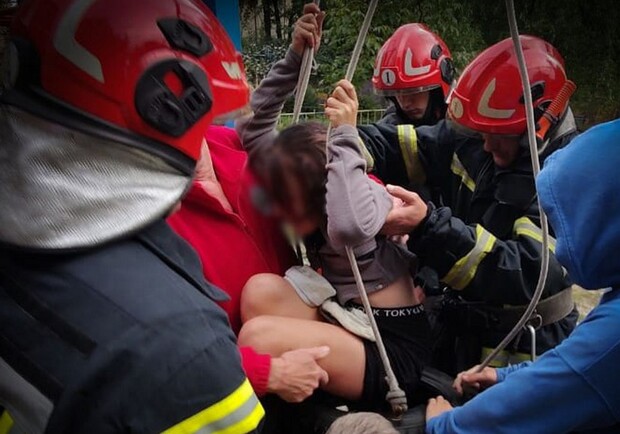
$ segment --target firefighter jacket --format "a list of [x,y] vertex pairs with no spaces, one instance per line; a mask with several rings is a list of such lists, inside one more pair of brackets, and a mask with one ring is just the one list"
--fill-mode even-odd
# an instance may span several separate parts
[[572,142],[569,146],[553,155],[536,181],[542,204],[557,235],[557,258],[568,270],[578,284],[585,288],[608,288],[600,303],[564,342],[532,363],[528,362],[497,370],[498,384],[485,391],[463,406],[427,421],[426,433],[430,434],[567,433],[611,434],[620,432],[620,377],[617,373],[620,360],[620,268],[617,258],[620,235],[618,222],[620,181],[616,173],[619,163],[620,121],[616,120],[592,128]]
[[0,252],[0,400],[17,424],[32,433],[107,433],[130,432],[149,434],[157,432],[183,433],[224,431],[238,433],[254,432],[261,422],[264,412],[242,369],[234,337],[225,314],[214,302],[226,298],[222,292],[204,280],[199,259],[190,247],[161,220],[133,236],[99,247],[71,253],[30,252],[3,248]]
[[[411,235],[408,248],[419,257],[421,266],[435,270],[441,283],[455,291],[466,302],[451,316],[457,323],[461,335],[475,342],[473,354],[466,357],[459,369],[480,360],[480,347],[491,348],[501,340],[518,316],[507,320],[502,308],[509,306],[522,306],[528,303],[536,287],[541,263],[542,241],[534,182],[528,153],[524,151],[515,164],[506,170],[495,167],[491,154],[484,151],[479,136],[469,136],[455,130],[447,120],[433,126],[415,128],[409,125],[378,124],[359,127],[362,139],[365,144],[377,175],[386,183],[399,185],[424,184],[430,187],[437,206],[430,206],[428,218]],[[572,283],[562,267],[552,255],[543,298],[562,293],[568,307],[552,324],[546,323],[537,333],[537,352],[541,353],[560,343],[574,328],[577,316],[566,290]],[[520,339],[513,349],[521,353],[530,353],[530,340]],[[560,148],[575,135],[569,133],[548,146],[549,150]],[[553,240],[549,249],[555,249]]]

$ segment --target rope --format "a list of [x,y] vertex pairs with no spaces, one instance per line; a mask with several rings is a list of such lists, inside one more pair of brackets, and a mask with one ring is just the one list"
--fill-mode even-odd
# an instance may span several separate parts
[[[353,250],[349,245],[345,249],[362,303],[369,320],[384,369],[386,373],[386,378],[389,388],[386,399],[390,404],[393,414],[397,417],[405,413],[408,408],[406,395],[399,385],[391,365],[379,330],[376,322]],[[293,115],[293,123],[298,123],[310,76],[314,54],[311,47],[306,47],[302,60],[295,99]],[[378,0],[371,0],[356,42],[345,76],[346,80],[351,81],[355,73],[364,44],[375,12],[378,4]],[[328,155],[328,143],[332,126],[330,122],[327,129],[326,155]],[[316,5],[321,0],[315,0]]]
[[386,373],[386,378],[389,388],[386,399],[390,404],[393,412],[396,417],[400,416],[406,412],[408,408],[406,395],[399,385],[392,368],[379,330],[376,321],[372,312],[372,308],[370,304],[353,250],[351,247],[347,246],[345,248],[360,296],[365,311],[368,317],[376,342],[380,357]]
[[[347,70],[345,74],[345,78],[348,82],[352,80],[356,70],[364,43],[366,39],[370,26],[373,17],[379,0],[371,0],[356,42]],[[328,127],[327,138],[329,139],[332,127],[330,122]],[[326,143],[326,155],[328,155],[327,142]]]
[[[400,416],[406,412],[408,408],[406,396],[405,392],[400,387],[398,381],[391,366],[381,335],[376,322],[353,250],[350,246],[345,246],[345,250],[355,279],[356,285],[366,313],[369,320],[384,369],[386,373],[386,378],[389,388],[386,399],[390,404],[393,413],[396,417]],[[359,33],[345,76],[346,80],[351,81],[355,73],[363,47],[365,41],[379,0],[372,0],[369,5],[365,18]],[[328,127],[326,147],[326,155],[329,155],[327,145],[331,131],[331,123]]]
[[[308,46],[304,49],[296,91],[294,105],[292,123],[295,124],[299,122],[300,115],[308,86],[314,60],[314,52],[313,48]],[[320,0],[315,0],[313,1],[318,7],[320,4]]]
[[[526,113],[528,139],[534,178],[538,176],[540,169],[536,137],[536,128],[533,105],[528,74],[518,30],[513,0],[506,0],[506,5],[511,36],[517,56],[523,90]],[[520,319],[511,331],[485,359],[476,371],[481,372],[499,353],[505,349],[530,320],[542,295],[548,274],[549,258],[549,236],[547,218],[537,198],[542,234],[542,251],[541,266],[538,283],[529,305]]]

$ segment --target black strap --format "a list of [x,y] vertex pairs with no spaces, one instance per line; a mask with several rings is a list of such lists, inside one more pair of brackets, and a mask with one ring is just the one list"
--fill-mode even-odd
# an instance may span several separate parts
[[441,395],[453,405],[458,405],[462,404],[462,398],[457,393],[453,387],[453,383],[454,379],[450,376],[432,367],[427,366],[423,368],[420,379],[421,383],[428,388],[433,396]]

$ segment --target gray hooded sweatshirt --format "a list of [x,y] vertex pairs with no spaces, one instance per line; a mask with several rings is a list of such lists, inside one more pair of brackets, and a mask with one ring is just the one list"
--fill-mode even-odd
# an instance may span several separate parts
[[[414,258],[407,250],[387,239],[379,233],[392,206],[392,199],[384,187],[367,176],[366,163],[359,146],[361,140],[354,126],[344,125],[333,129],[329,138],[328,147],[326,210],[327,222],[321,229],[325,241],[315,254],[309,253],[310,262],[314,268],[321,268],[324,276],[336,289],[339,302],[343,304],[359,296],[345,250],[345,245],[353,247],[368,294],[379,291],[410,272]],[[278,134],[276,126],[285,101],[293,94],[297,83],[301,60],[300,56],[289,49],[284,59],[276,63],[251,97],[252,114],[240,119],[235,126],[243,145],[248,152],[261,148],[272,146]]]

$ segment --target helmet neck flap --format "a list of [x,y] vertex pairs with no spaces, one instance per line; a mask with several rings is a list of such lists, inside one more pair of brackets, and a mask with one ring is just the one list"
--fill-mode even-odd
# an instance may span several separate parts
[[181,199],[191,182],[191,177],[179,169],[172,166],[162,158],[134,147],[130,147],[115,141],[89,135],[32,115],[14,106],[0,105],[0,136],[4,137],[0,153],[0,225],[3,229],[0,235],[0,242],[20,247],[41,250],[65,250],[93,247],[131,234],[166,216]]

